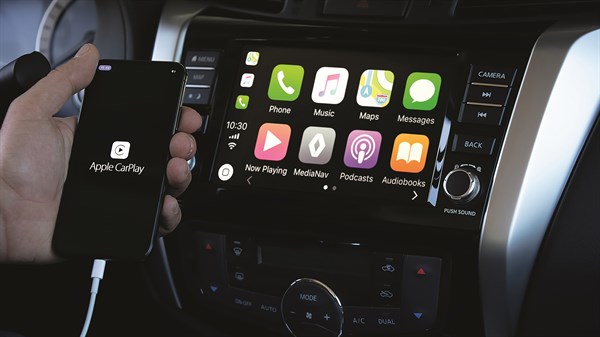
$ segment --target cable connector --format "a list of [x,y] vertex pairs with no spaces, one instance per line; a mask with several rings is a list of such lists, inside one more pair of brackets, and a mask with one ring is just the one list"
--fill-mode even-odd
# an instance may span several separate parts
[[92,284],[90,292],[90,300],[86,317],[80,336],[81,337],[85,337],[89,328],[91,321],[95,304],[96,296],[98,292],[100,282],[103,278],[106,264],[107,260],[98,259],[94,259],[93,266],[91,276],[92,280]]

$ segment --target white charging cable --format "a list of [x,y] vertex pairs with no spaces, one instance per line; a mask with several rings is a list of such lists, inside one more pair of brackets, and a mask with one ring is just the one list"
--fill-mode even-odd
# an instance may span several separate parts
[[91,276],[92,280],[91,292],[89,304],[87,313],[83,328],[81,332],[80,337],[86,337],[92,317],[96,299],[96,296],[98,292],[100,282],[103,277],[106,264],[106,260],[99,259],[95,259],[93,265]]

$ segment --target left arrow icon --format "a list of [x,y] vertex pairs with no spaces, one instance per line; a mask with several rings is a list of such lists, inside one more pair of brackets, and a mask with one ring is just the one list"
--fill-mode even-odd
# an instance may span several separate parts
[[247,178],[247,182],[250,186],[251,185],[251,181],[249,180],[251,180],[253,176],[251,176]]

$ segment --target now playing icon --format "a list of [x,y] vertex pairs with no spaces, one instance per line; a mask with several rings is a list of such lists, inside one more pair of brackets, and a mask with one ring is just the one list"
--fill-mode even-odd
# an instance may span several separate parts
[[336,135],[335,130],[331,128],[311,126],[305,129],[303,135],[300,148],[299,159],[302,163],[323,165],[329,162],[331,158],[333,150]]

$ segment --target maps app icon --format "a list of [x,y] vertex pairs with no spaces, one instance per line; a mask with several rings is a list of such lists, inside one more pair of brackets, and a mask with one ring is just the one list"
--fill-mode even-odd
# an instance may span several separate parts
[[387,106],[390,100],[394,81],[394,76],[393,72],[386,70],[380,70],[368,69],[363,72],[360,79],[359,86],[356,98],[357,104],[367,107],[376,107],[381,108]]
[[260,53],[255,51],[251,51],[247,53],[245,64],[250,66],[254,66],[258,64]]

